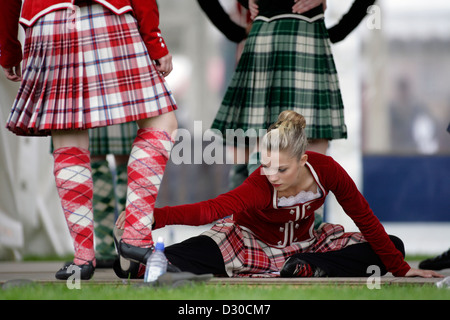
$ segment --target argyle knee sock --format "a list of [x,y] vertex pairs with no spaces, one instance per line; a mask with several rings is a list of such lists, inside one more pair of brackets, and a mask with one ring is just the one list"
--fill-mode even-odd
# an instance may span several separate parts
[[112,259],[116,256],[113,238],[113,230],[115,222],[115,194],[114,189],[113,176],[107,160],[96,161],[91,162],[93,183],[94,192],[93,197],[94,223],[95,241],[96,260],[105,260]]
[[313,277],[314,275],[314,270],[312,266],[310,264],[303,260],[295,256],[290,256],[292,257],[288,258],[283,266],[282,270],[280,272],[280,276],[283,277]]
[[86,264],[91,260],[95,267],[95,255],[93,245],[94,238],[93,233],[93,212],[92,208],[93,186],[90,161],[90,154],[88,150],[75,147],[63,147],[54,151],[54,171],[56,186],[64,213],[72,239],[73,239],[75,252],[74,257],[74,263],[78,265]]
[[156,199],[166,166],[167,161],[169,160],[173,142],[169,134],[164,131],[152,128],[138,129],[137,136],[133,144],[128,164],[128,185],[126,210],[125,229],[122,238],[125,243],[140,247],[151,247],[153,244],[152,234],[153,212]]
[[298,265],[297,263],[297,268],[295,269],[294,274],[297,277],[313,277],[314,275],[314,271],[310,264],[306,263],[299,263]]

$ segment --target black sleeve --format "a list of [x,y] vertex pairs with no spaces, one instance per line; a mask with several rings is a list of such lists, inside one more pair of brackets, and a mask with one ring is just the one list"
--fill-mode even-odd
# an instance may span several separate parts
[[366,15],[368,7],[374,4],[375,0],[355,0],[349,10],[341,19],[336,25],[328,29],[329,37],[331,42],[334,43],[341,41],[356,28]]
[[247,37],[246,30],[231,20],[228,14],[224,10],[218,0],[197,0],[201,8],[205,13],[209,19],[217,29],[225,35],[229,40],[237,43],[243,40]]
[[238,0],[238,1],[244,8],[248,9],[249,5],[249,0]]

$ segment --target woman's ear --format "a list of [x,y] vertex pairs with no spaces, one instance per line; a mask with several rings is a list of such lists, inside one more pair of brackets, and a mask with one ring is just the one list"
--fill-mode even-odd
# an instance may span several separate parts
[[305,165],[308,159],[308,155],[307,154],[303,154],[300,159],[300,165],[303,166]]

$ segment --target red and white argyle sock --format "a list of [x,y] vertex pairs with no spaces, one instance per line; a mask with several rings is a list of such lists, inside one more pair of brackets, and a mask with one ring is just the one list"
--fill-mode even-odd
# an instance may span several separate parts
[[314,271],[309,263],[300,263],[299,264],[298,263],[294,272],[294,276],[299,277],[313,277],[314,275]]
[[93,185],[90,161],[90,154],[88,150],[75,147],[64,147],[55,150],[53,154],[54,158],[54,172],[57,190],[61,201],[61,203],[71,236],[73,239],[75,252],[74,259],[74,263],[78,265],[88,264],[86,263],[92,261],[95,267],[95,260],[93,226],[93,211],[92,207],[93,189]]
[[152,231],[153,215],[154,207],[167,162],[170,157],[170,152],[173,145],[173,141],[167,132],[153,128],[147,128],[143,129],[139,129],[133,144],[128,164],[128,183],[126,211],[125,229],[122,238],[125,243],[140,247],[149,247],[153,246]]

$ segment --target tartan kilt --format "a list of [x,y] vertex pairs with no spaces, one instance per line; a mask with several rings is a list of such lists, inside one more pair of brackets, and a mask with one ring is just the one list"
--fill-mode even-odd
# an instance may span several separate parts
[[138,30],[137,22],[130,12],[118,16],[100,4],[82,4],[79,10],[58,10],[44,15],[31,27],[26,29],[24,51],[24,59],[22,63],[23,79],[7,123],[6,127],[17,135],[28,135],[41,136],[50,135],[50,130],[87,129],[112,125],[153,117],[176,109],[176,103],[164,79],[156,70]]
[[216,242],[220,249],[223,257],[227,274],[231,277],[277,277],[286,259],[294,254],[301,253],[315,253],[339,250],[353,244],[366,242],[362,234],[358,232],[344,232],[344,228],[340,225],[327,223],[323,223],[318,230],[314,230],[312,238],[306,241],[299,242],[295,242],[290,245],[283,248],[272,247],[255,237],[252,233],[237,225],[231,219],[227,218],[218,222],[209,230],[201,234],[211,237]]
[[347,137],[347,130],[344,121],[343,105],[337,73],[326,28],[322,19],[311,22],[295,18],[274,19],[269,22],[257,18],[254,22],[238,64],[211,128],[219,130],[225,139],[227,129],[235,130],[240,129],[248,136],[260,135],[260,129],[266,129],[277,120],[279,114],[285,110],[293,110],[303,115],[307,122],[306,133],[308,138],[338,139]]
[[110,154],[117,155],[129,155],[131,152],[132,144],[136,136],[138,128],[137,124],[134,122],[121,123],[123,124],[94,128],[89,130],[89,148],[91,156],[100,155],[106,155]]

